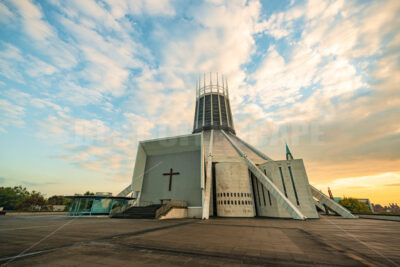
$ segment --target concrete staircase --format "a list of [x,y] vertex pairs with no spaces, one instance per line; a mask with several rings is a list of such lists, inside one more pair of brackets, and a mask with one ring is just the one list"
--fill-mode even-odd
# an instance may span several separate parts
[[325,205],[331,210],[345,218],[352,219],[358,218],[358,217],[353,215],[352,213],[342,206],[334,201],[314,187],[315,186],[310,185],[313,197],[314,197],[320,202]]
[[120,213],[113,214],[111,218],[120,218],[139,219],[155,219],[157,210],[163,206],[164,205],[158,204],[152,204],[154,205],[144,206],[133,206]]

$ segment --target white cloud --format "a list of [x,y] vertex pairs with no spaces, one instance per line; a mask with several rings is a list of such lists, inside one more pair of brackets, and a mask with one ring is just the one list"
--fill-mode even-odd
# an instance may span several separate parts
[[260,99],[260,102],[267,108],[272,105],[276,105],[280,106],[295,102],[298,97],[301,96],[300,91],[301,88],[311,86],[318,79],[317,75],[318,65],[321,61],[321,57],[318,52],[312,50],[306,47],[300,46],[294,49],[294,56],[289,62],[285,62],[284,58],[272,46],[267,52],[268,55],[265,59],[263,63],[251,78],[256,82],[251,94],[254,99]]
[[11,89],[0,92],[0,96],[1,95],[5,98],[13,100],[13,101],[19,105],[25,105],[27,101],[31,98],[31,95],[25,92],[20,91],[13,88],[11,88]]
[[150,0],[124,1],[126,0],[121,1],[117,1],[107,0],[107,4],[111,6],[111,11],[112,15],[116,18],[122,18],[124,15],[129,14],[137,15],[146,14],[154,16],[171,16],[175,15],[175,10],[170,0]]
[[36,40],[42,41],[54,36],[55,33],[49,24],[43,20],[43,16],[41,10],[34,4],[28,0],[20,0],[18,1],[10,1],[11,4],[15,6],[18,10],[21,16],[23,25],[26,32],[29,36]]
[[0,3],[0,22],[5,24],[11,21],[14,17],[14,16],[7,6],[2,3]]
[[129,75],[129,71],[119,66],[111,59],[103,55],[94,49],[87,47],[82,48],[89,62],[90,66],[85,70],[86,76],[85,78],[92,82],[93,86],[97,87],[99,91],[103,91],[111,93],[112,95],[119,96],[123,93],[126,86],[125,83]]
[[25,62],[26,62],[26,73],[31,76],[34,77],[40,77],[46,75],[51,75],[57,72],[59,70],[53,66],[37,58],[32,56],[28,56]]
[[63,108],[47,99],[33,98],[30,101],[31,105],[37,108],[45,108],[50,107],[57,111],[63,111]]
[[124,122],[120,127],[112,124],[113,128],[103,121],[98,119],[90,119],[76,118],[63,112],[59,112],[55,115],[49,116],[39,123],[40,130],[39,137],[50,139],[64,147],[64,154],[57,157],[88,170],[101,173],[105,175],[110,179],[114,181],[121,181],[126,182],[129,178],[132,166],[127,164],[133,162],[135,155],[138,141],[151,138],[152,134],[150,132],[154,127],[154,123],[150,121],[146,118],[133,113],[127,113],[123,114]]
[[18,81],[16,82],[24,83],[24,79],[17,67],[17,64],[24,61],[23,56],[22,58],[21,52],[18,48],[10,44],[3,42],[0,43],[4,46],[4,49],[0,50],[0,75],[1,75],[11,80]]
[[5,132],[6,132],[5,126],[6,127],[10,125],[18,126],[22,126],[25,124],[23,118],[25,114],[25,111],[23,107],[16,105],[15,105],[4,99],[0,99],[0,131]]

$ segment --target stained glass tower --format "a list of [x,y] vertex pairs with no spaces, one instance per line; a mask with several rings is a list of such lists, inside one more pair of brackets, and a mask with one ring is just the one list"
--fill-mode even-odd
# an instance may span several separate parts
[[209,75],[204,74],[203,77],[200,77],[197,83],[196,94],[196,103],[193,133],[201,132],[203,130],[218,129],[222,129],[234,134],[235,132],[229,98],[229,92],[227,80],[222,75],[209,73]]

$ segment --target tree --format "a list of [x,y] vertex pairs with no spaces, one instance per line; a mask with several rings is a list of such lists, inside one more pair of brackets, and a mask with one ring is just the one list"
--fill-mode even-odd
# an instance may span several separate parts
[[32,191],[32,193],[23,200],[20,204],[18,208],[21,210],[25,210],[26,211],[35,209],[35,207],[39,207],[39,209],[40,209],[46,205],[46,200],[43,195],[39,192]]
[[0,187],[0,207],[2,207],[6,210],[15,210],[19,208],[19,207],[26,197],[28,197],[30,194],[26,189],[21,186],[16,186],[14,187]]
[[93,192],[87,191],[83,194],[86,196],[87,195],[95,195]]
[[55,195],[51,197],[48,200],[48,204],[51,205],[64,205],[64,196],[60,195]]
[[343,198],[343,199],[339,201],[339,204],[348,209],[350,212],[355,213],[371,213],[371,212],[367,204],[361,202],[354,198]]
[[68,211],[72,202],[72,199],[70,198],[64,198],[63,203],[64,206],[65,204],[65,209],[63,210]]

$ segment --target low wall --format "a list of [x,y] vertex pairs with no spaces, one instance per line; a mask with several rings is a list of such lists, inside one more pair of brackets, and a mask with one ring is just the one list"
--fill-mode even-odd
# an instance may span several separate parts
[[201,206],[199,207],[188,207],[187,210],[188,208],[188,213],[187,217],[190,218],[200,218],[201,220],[202,216],[202,208]]
[[10,211],[6,211],[6,216],[36,216],[53,215],[60,215],[67,216],[68,212],[26,212]]
[[187,208],[171,208],[168,212],[168,213],[164,215],[159,218],[160,220],[167,219],[176,219],[187,218],[188,216],[188,212]]
[[400,221],[400,216],[392,215],[361,215],[360,213],[359,218],[368,219],[385,220],[396,221]]

